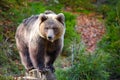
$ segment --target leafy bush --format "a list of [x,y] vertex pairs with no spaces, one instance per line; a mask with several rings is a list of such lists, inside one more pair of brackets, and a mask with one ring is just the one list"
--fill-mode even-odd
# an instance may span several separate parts
[[108,66],[109,71],[111,75],[111,77],[117,78],[117,76],[120,76],[120,65],[119,67],[120,59],[120,53],[119,55],[120,51],[120,46],[117,45],[120,45],[120,35],[119,37],[120,30],[120,26],[118,25],[107,25],[107,33],[102,40],[99,45],[99,46],[105,50],[105,51],[110,53],[111,57],[112,56],[110,60],[111,62]]
[[88,80],[95,80],[93,79],[100,80],[108,80],[109,74],[106,70],[107,69],[106,62],[105,62],[108,56],[109,55],[102,55],[105,53],[100,53],[99,51],[99,54],[91,55],[87,56],[83,54],[81,54],[79,55],[79,59],[76,60],[81,61],[79,63],[75,63],[74,65],[68,73],[70,74],[68,75],[70,75],[68,80],[71,80],[69,79],[74,80],[81,80],[79,79]]
[[110,64],[108,64],[108,71],[109,71],[111,76],[110,77],[111,79],[115,79],[120,78],[119,75],[120,77],[120,65],[119,67],[120,59],[120,53],[119,55],[120,51],[120,45],[119,47],[120,43],[120,35],[119,37],[120,31],[120,22],[119,24],[120,18],[120,13],[119,8],[120,10],[119,4],[120,6],[120,1],[118,1],[117,5],[113,5],[111,9],[107,14],[106,23],[106,33],[104,37],[100,43],[99,46],[105,50],[106,52],[110,53],[111,57],[110,62]]
[[118,23],[120,24],[120,0],[117,4],[116,8],[117,18]]
[[73,52],[74,56],[73,65],[70,67],[64,70],[63,68],[63,70],[59,69],[55,72],[58,74],[56,74],[58,78],[58,80],[108,80],[109,76],[109,72],[107,72],[107,64],[109,63],[109,59],[111,58],[109,54],[104,52],[104,51],[99,49],[95,51],[97,52],[90,54],[85,51],[85,47],[83,45],[85,44],[80,43],[82,44],[75,44],[74,42],[74,52],[73,50],[74,54]]

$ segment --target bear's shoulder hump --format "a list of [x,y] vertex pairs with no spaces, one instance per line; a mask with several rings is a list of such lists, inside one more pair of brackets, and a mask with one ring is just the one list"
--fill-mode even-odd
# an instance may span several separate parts
[[39,16],[37,15],[32,15],[32,16],[23,20],[23,24],[26,26],[30,26],[32,24],[37,20]]

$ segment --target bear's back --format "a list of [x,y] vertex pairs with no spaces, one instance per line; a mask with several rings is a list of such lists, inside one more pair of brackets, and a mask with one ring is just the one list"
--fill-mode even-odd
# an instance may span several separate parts
[[32,15],[32,16],[23,20],[24,27],[25,26],[29,26],[33,25],[38,18],[40,16],[36,15]]
[[[25,26],[30,26],[34,24],[35,22],[39,17],[39,15],[32,15],[32,16],[23,20],[24,27]],[[55,13],[49,10],[48,10],[43,13],[43,14],[47,15],[51,14],[55,14]]]

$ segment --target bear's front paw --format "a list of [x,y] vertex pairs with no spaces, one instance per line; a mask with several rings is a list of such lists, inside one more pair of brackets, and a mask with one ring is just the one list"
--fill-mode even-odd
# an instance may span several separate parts
[[52,66],[47,66],[46,68],[51,70],[52,74],[53,73],[55,72],[55,68]]
[[32,70],[36,68],[32,67],[28,67],[30,68],[26,69],[26,72],[28,73],[30,73],[28,72]]
[[47,73],[48,70],[45,68],[40,68],[39,71],[40,72],[43,74]]

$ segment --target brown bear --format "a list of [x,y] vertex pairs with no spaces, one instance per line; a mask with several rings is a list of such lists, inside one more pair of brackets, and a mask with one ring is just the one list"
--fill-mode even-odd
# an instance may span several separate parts
[[65,26],[65,18],[63,13],[55,14],[54,12],[50,11],[44,11],[46,12],[39,14],[41,15],[35,15],[28,18],[23,21],[18,27],[16,31],[15,40],[16,38],[16,44],[20,55],[21,61],[27,71],[31,70],[32,69],[37,69],[42,72],[46,71],[46,69],[50,69],[53,73],[54,71],[54,69],[53,64],[57,57],[59,53],[61,53],[63,46],[64,42]]

